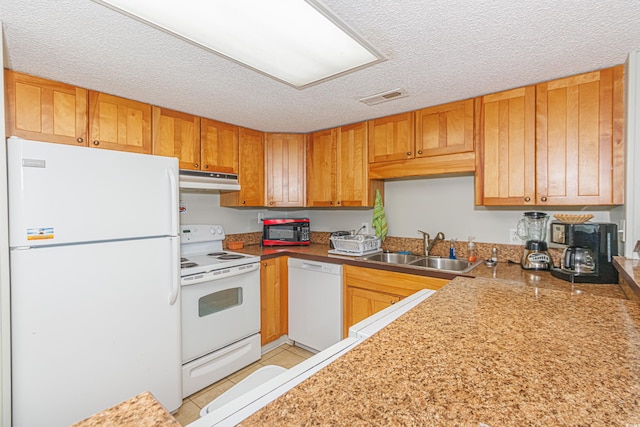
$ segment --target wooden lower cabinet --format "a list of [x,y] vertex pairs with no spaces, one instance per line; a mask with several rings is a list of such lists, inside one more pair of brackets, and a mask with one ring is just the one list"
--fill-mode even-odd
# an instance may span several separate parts
[[422,289],[439,289],[450,280],[403,273],[345,265],[343,269],[344,304],[344,336],[348,336],[349,327],[377,312]]
[[347,286],[345,290],[345,298],[347,302],[345,306],[345,329],[344,336],[348,336],[348,328],[353,325],[378,312],[392,305],[401,300],[403,296],[374,291],[355,287]]
[[261,261],[260,271],[261,293],[261,345],[264,345],[279,338],[288,333],[288,258],[284,256]]

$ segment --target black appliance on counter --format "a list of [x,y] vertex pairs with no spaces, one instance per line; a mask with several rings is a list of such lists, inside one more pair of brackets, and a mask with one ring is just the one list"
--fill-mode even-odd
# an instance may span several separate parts
[[263,220],[263,233],[262,246],[280,246],[303,245],[310,245],[310,220],[307,218],[272,218]]
[[551,243],[558,247],[564,247],[560,268],[551,268],[551,274],[555,277],[574,283],[618,283],[618,273],[612,264],[613,256],[618,255],[618,240],[617,225],[610,223],[591,223],[571,224],[556,222],[552,222],[550,227],[551,231]]

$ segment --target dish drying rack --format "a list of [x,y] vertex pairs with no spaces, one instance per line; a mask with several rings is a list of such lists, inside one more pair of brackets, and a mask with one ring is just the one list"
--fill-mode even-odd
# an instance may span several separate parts
[[329,237],[335,247],[327,252],[333,254],[355,256],[362,256],[380,252],[381,242],[379,238],[373,235],[362,235],[339,236]]

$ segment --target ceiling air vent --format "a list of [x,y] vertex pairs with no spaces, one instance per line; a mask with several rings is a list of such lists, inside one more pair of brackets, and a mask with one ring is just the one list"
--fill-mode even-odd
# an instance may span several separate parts
[[405,89],[400,88],[392,90],[370,96],[362,98],[359,101],[364,103],[370,106],[393,100],[409,96],[408,92]]

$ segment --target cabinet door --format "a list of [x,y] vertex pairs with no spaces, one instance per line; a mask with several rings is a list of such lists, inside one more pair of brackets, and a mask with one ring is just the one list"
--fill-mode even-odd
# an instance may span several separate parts
[[369,290],[353,287],[347,287],[345,294],[346,299],[344,321],[345,325],[344,330],[344,337],[348,336],[348,330],[351,326],[384,309],[401,300],[402,296],[390,294]]
[[6,136],[17,136],[27,139],[33,140],[87,146],[87,90],[57,82],[39,78],[12,71],[5,70],[6,110]]
[[151,154],[151,105],[98,92],[89,91],[89,123],[91,139],[89,146],[99,148],[147,154]]
[[614,156],[623,157],[621,132],[622,112],[622,88],[623,66],[602,70],[547,82],[537,85],[537,163],[536,167],[537,183],[537,203],[555,205],[602,205],[622,202],[622,187],[615,189],[621,194],[614,197],[613,174]]
[[287,257],[279,257],[261,261],[261,344],[264,345],[279,338],[279,337],[288,333],[288,294],[287,271]]
[[266,134],[265,156],[267,201],[268,207],[304,207],[305,199],[305,134]]
[[416,111],[416,140],[415,145],[416,157],[426,157],[474,151],[474,103],[473,99],[463,101],[455,102]]
[[307,144],[307,155],[306,159],[307,175],[307,206],[316,207],[332,207],[337,204],[336,193],[336,185],[337,171],[336,154],[337,132],[336,128],[312,133]]
[[348,207],[356,207],[373,206],[375,199],[375,190],[379,189],[382,195],[384,188],[383,181],[370,181],[368,175],[367,146],[367,127],[364,122],[340,127],[337,134],[337,175],[336,184],[337,202],[339,206]]
[[209,119],[202,119],[201,124],[201,158],[202,162],[201,169],[205,171],[228,173],[238,173],[239,155],[239,146],[238,142],[239,134],[239,127],[225,123],[219,122]]
[[265,189],[264,180],[264,133],[249,129],[239,128],[239,165],[238,176],[241,187],[240,191],[226,192],[221,192],[220,199],[221,206],[264,206]]
[[188,114],[154,106],[152,109],[153,138],[152,145],[152,154],[179,158],[179,169],[200,170],[200,118]]
[[481,97],[476,100],[478,142],[476,148],[475,202],[478,205],[524,205],[535,204],[535,86],[528,86]]
[[379,118],[368,122],[369,158],[370,163],[407,159],[414,157],[414,112],[410,112]]

